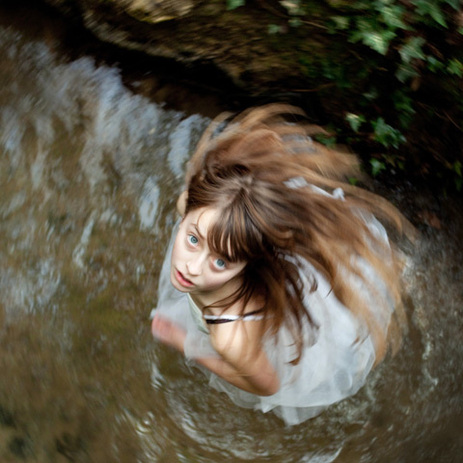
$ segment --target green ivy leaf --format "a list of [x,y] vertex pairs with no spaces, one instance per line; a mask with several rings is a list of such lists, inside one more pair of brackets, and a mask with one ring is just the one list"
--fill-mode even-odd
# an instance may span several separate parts
[[271,35],[275,35],[280,33],[281,29],[279,25],[273,24],[269,24],[268,27],[268,33]]
[[384,162],[382,162],[376,159],[370,159],[370,164],[372,168],[372,174],[373,176],[377,176],[380,172],[386,169]]
[[419,76],[418,72],[409,64],[408,63],[404,63],[399,66],[395,74],[398,80],[403,83],[414,77]]
[[289,19],[288,24],[292,27],[298,27],[302,25],[302,20],[300,18],[297,17]]
[[348,29],[350,21],[351,20],[347,17],[343,16],[334,16],[330,19],[334,22],[335,29],[340,30],[344,30]]
[[295,16],[303,14],[303,10],[302,8],[301,1],[299,0],[281,0],[280,2],[281,4],[287,11],[291,16]]
[[463,178],[458,177],[458,178],[455,179],[455,186],[457,191],[460,192],[462,190],[463,182]]
[[447,68],[448,72],[459,77],[463,77],[463,64],[457,59],[451,59]]
[[366,92],[363,93],[363,97],[364,96],[366,100],[373,101],[379,97],[379,93],[378,89],[373,87],[374,88],[371,88]]
[[462,177],[462,163],[460,161],[456,161],[453,166],[453,170],[456,172],[459,177]]
[[330,148],[334,148],[335,147],[337,142],[336,137],[331,136],[331,135],[318,134],[314,136],[314,137],[316,141]]
[[378,10],[383,21],[386,25],[394,29],[398,29],[409,30],[410,28],[402,21],[402,17],[405,11],[403,7],[396,5],[392,5],[390,6],[383,6],[380,8]]
[[457,11],[460,9],[460,0],[445,0],[445,4],[446,3],[452,7]]
[[389,46],[390,41],[397,35],[393,31],[385,30],[371,31],[366,31],[361,34],[361,38],[363,43],[379,53],[386,56]]
[[374,130],[374,136],[375,140],[383,145],[383,146],[388,147],[392,146],[397,149],[402,142],[403,144],[406,140],[400,131],[387,124],[384,119],[381,117],[376,120],[371,122]]
[[427,59],[427,66],[430,71],[435,73],[444,69],[444,63],[432,56],[428,56]]
[[422,50],[422,46],[427,42],[423,37],[416,36],[408,39],[404,45],[399,49],[399,52],[403,62],[410,63],[412,59],[418,59],[425,60],[426,56]]
[[441,26],[447,28],[447,24],[443,15],[443,13],[439,6],[437,2],[429,0],[415,0],[414,4],[416,5],[416,12],[421,15],[425,16],[428,15]]
[[245,5],[245,0],[226,0],[227,10],[233,10]]
[[357,115],[352,113],[348,113],[346,116],[346,119],[349,123],[353,131],[357,133],[361,125],[366,121],[365,117],[361,115]]
[[398,89],[392,96],[393,103],[395,108],[397,112],[398,119],[402,128],[407,128],[412,121],[414,115],[416,111],[413,107],[413,100],[402,91]]

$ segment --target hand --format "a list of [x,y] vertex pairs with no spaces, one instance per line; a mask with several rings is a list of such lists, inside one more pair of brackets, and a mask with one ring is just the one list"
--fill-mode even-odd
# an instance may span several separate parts
[[173,347],[178,350],[182,353],[184,352],[184,344],[186,336],[186,331],[174,323],[159,315],[155,315],[152,322],[151,328],[153,336],[160,341],[165,344]]

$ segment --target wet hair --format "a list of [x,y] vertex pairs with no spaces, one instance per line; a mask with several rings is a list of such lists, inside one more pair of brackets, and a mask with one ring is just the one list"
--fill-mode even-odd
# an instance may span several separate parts
[[[304,343],[303,328],[306,321],[316,330],[317,326],[304,305],[304,291],[315,291],[317,287],[315,271],[309,289],[302,284],[299,271],[304,262],[308,263],[328,281],[337,298],[365,324],[375,343],[378,362],[384,356],[389,338],[380,320],[391,313],[391,300],[396,306],[395,315],[399,314],[400,285],[398,260],[387,244],[370,230],[364,218],[364,213],[373,213],[401,230],[409,225],[399,212],[383,198],[348,183],[348,177],[361,177],[358,159],[353,155],[329,149],[313,141],[309,135],[321,130],[305,122],[301,109],[277,104],[249,110],[229,120],[223,115],[206,130],[190,162],[187,177],[187,199],[185,213],[208,206],[219,210],[219,218],[207,232],[210,249],[232,262],[247,261],[242,273],[243,285],[236,293],[217,304],[225,309],[241,299],[243,310],[250,299],[257,298],[263,301],[267,323],[271,333],[277,333],[283,323],[291,330],[298,354],[294,360],[297,364]],[[344,192],[344,200],[333,197],[330,193],[340,186]],[[377,279],[366,278],[364,270],[365,264],[372,269]],[[384,282],[385,291],[378,289],[377,280]]]

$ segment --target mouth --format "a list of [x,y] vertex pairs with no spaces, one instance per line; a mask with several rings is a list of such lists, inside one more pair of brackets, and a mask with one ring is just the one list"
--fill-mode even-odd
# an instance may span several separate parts
[[189,280],[185,278],[183,274],[177,270],[175,270],[175,275],[176,279],[181,286],[188,288],[194,286],[194,283]]

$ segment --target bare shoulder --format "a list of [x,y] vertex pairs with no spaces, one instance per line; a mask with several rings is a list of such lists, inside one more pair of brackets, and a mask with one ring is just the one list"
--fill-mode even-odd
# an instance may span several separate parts
[[[209,325],[211,342],[215,350],[226,359],[237,361],[241,359],[244,360],[256,355],[261,351],[262,339],[265,332],[265,321],[262,319],[244,319],[225,323]],[[245,314],[253,312],[261,308],[256,300],[255,303],[249,304],[244,311]],[[237,314],[241,312],[236,309],[231,308],[226,314]]]
[[228,323],[218,324],[213,327],[210,334],[211,344],[218,354],[234,366],[238,368],[259,355],[262,350],[261,344],[262,336],[262,322],[258,321],[243,321],[241,320]]

